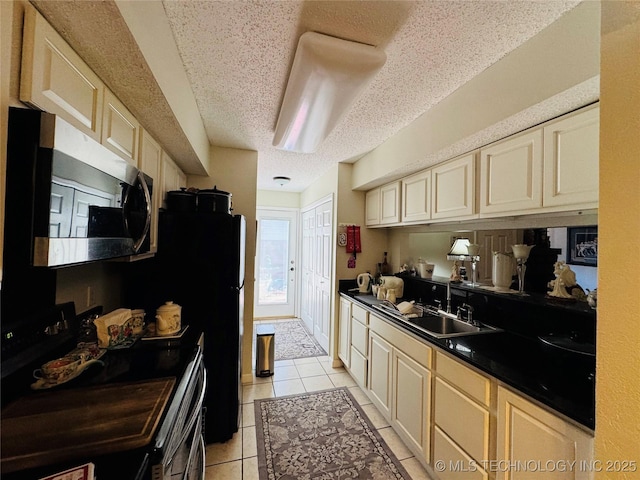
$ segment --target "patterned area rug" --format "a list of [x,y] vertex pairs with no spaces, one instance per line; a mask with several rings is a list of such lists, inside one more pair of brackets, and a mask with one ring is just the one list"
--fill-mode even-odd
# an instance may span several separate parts
[[372,425],[347,388],[340,388],[278,398],[255,400],[256,427],[259,475],[260,480],[319,479],[346,479],[407,480],[411,478]]
[[326,353],[308,331],[302,320],[293,320],[291,321],[277,321],[271,322],[275,330],[275,360],[281,360],[317,356],[326,355]]

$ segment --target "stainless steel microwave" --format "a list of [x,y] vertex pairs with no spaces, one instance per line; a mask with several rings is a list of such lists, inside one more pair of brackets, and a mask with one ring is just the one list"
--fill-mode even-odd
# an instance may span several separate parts
[[28,241],[30,265],[40,267],[58,267],[146,253],[150,248],[150,237],[153,179],[58,116],[36,110],[11,108],[9,114],[7,161],[7,182],[5,236],[5,254],[14,240],[23,236],[23,243]]

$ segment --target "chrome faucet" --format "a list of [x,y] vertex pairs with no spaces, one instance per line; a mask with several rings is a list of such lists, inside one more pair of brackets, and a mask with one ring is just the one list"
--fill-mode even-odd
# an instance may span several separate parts
[[[465,303],[461,306],[457,308],[457,318],[466,322],[473,326],[480,326],[480,324],[477,320],[473,319],[473,312],[474,310],[472,306]],[[466,313],[466,318],[462,319],[462,312]]]
[[446,313],[451,313],[451,291],[450,282],[447,282],[446,299]]

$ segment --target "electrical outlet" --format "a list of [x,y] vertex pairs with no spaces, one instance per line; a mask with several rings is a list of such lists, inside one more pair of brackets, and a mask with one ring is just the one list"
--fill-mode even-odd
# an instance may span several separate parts
[[87,286],[86,305],[86,307],[90,307],[94,305],[95,303],[95,294],[94,290],[92,286]]

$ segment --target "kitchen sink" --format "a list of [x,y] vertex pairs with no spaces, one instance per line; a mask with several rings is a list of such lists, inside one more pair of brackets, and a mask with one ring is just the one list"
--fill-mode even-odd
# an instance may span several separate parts
[[412,326],[435,338],[446,338],[499,332],[503,330],[491,326],[480,324],[479,326],[473,325],[463,320],[449,317],[444,315],[437,315],[424,310],[420,308],[416,308],[413,313],[407,314],[403,314],[387,304],[382,303],[370,305],[374,308],[389,315],[402,322]]

